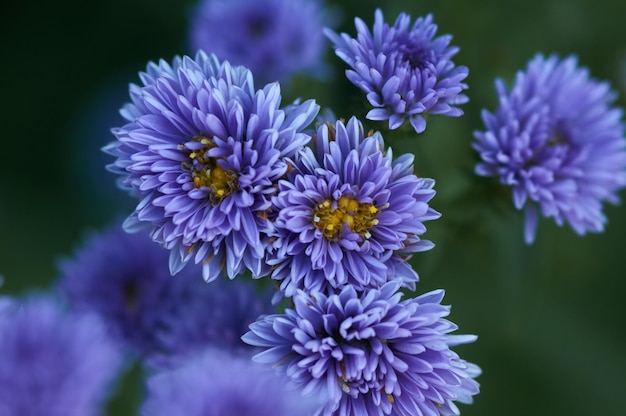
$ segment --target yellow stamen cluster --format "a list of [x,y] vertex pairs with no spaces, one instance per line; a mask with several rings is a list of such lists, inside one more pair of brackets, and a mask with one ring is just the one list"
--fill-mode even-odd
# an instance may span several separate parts
[[352,231],[367,239],[371,236],[369,230],[378,223],[376,216],[380,209],[370,203],[360,203],[356,200],[346,196],[342,196],[338,201],[325,200],[317,205],[314,211],[313,220],[314,225],[329,239],[337,239],[341,233],[344,224]]
[[208,150],[216,146],[209,138],[198,136],[192,140],[203,144],[203,148],[195,150],[189,152],[189,161],[183,163],[183,167],[191,172],[194,185],[196,188],[207,187],[211,188],[211,201],[214,205],[218,203],[235,190],[238,186],[236,174],[233,172],[224,170],[217,162],[216,158],[207,155]]
[[341,377],[337,377],[340,386],[342,390],[346,393],[350,393],[350,388],[347,383],[348,380],[347,380],[345,364],[343,361],[340,361],[340,367]]

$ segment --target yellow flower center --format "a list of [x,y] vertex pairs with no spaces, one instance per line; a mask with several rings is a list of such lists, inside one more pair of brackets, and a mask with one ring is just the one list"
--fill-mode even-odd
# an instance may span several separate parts
[[235,172],[225,170],[217,163],[218,158],[208,156],[208,150],[216,146],[209,138],[202,136],[195,136],[191,142],[200,143],[203,147],[193,146],[189,146],[193,149],[185,148],[188,150],[189,161],[183,162],[183,168],[190,171],[195,188],[208,187],[211,191],[210,199],[214,206],[238,188],[238,184],[237,177]]
[[367,239],[371,236],[369,230],[378,223],[376,216],[380,210],[370,203],[360,203],[356,200],[347,196],[343,196],[337,201],[325,200],[316,206],[313,215],[313,223],[323,234],[328,239],[337,239],[341,233],[344,224],[352,231]]

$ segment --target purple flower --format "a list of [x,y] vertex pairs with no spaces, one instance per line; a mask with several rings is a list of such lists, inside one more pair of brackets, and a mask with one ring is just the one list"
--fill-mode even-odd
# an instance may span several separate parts
[[328,293],[349,284],[358,290],[368,287],[377,287],[391,278],[404,277],[405,286],[413,288],[418,277],[406,260],[415,252],[427,250],[433,247],[432,243],[418,237],[426,231],[423,221],[439,218],[440,214],[429,207],[428,203],[435,193],[432,179],[418,178],[413,172],[413,155],[406,154],[394,160],[391,149],[385,149],[382,137],[378,132],[364,138],[363,125],[355,118],[351,118],[345,126],[340,120],[334,125],[327,123],[320,126],[313,140],[313,149],[307,148],[300,152],[294,163],[295,170],[284,180],[279,183],[279,193],[273,200],[277,216],[267,263],[273,266],[271,277],[281,282],[280,290],[289,298],[298,288]]
[[208,349],[206,352],[188,357],[179,367],[156,373],[147,380],[147,396],[141,408],[141,416],[169,416],[174,415],[197,416],[222,416],[226,415],[249,416],[303,416],[309,414],[310,402],[299,398],[297,394],[286,386],[286,380],[275,373],[241,356],[229,355],[223,351]]
[[375,22],[371,32],[362,19],[356,18],[357,38],[352,38],[344,32],[340,35],[326,28],[325,33],[334,44],[336,54],[352,68],[346,71],[348,79],[366,93],[368,101],[374,108],[368,112],[367,118],[371,120],[389,120],[389,129],[398,129],[407,118],[417,133],[424,132],[426,125],[425,114],[439,114],[456,117],[462,115],[463,111],[455,105],[468,102],[468,97],[461,92],[468,87],[462,82],[468,74],[468,69],[463,66],[455,66],[451,59],[458,51],[458,47],[449,46],[451,35],[435,37],[437,28],[431,15],[417,19],[411,26],[411,16],[402,12],[391,27],[384,21],[382,10],[377,9],[375,13]]
[[454,401],[471,402],[471,397],[479,392],[479,385],[474,379],[480,372],[478,367],[461,359],[449,347],[474,341],[476,337],[469,335],[448,335],[458,327],[443,317],[449,315],[449,307],[440,305],[444,292],[439,290],[400,302],[399,281],[387,283],[379,289],[369,289],[360,293],[349,285],[336,294],[310,293],[300,290],[293,296],[294,308],[285,310],[284,314],[276,314],[263,317],[251,325],[243,340],[266,350],[254,356],[254,360],[281,368],[304,395],[320,393],[327,394],[329,399],[322,412],[326,415],[354,416],[361,415],[454,415],[459,413]]
[[275,312],[271,302],[274,291],[272,287],[259,288],[250,279],[236,279],[232,281],[224,278],[220,278],[207,284],[198,279],[204,286],[200,288],[194,285],[195,291],[182,300],[175,313],[169,314],[163,321],[163,327],[159,332],[159,350],[149,361],[150,366],[157,368],[171,367],[187,357],[210,346],[237,354],[249,356],[254,350],[240,339],[247,330],[250,324],[263,315]]
[[608,83],[590,79],[587,69],[578,68],[575,56],[560,61],[557,56],[545,57],[538,55],[528,63],[526,71],[519,71],[511,90],[507,88],[502,80],[498,79],[496,85],[500,105],[493,114],[483,109],[482,117],[487,131],[474,133],[476,140],[472,145],[483,160],[475,166],[478,175],[499,177],[501,184],[513,187],[513,198],[516,209],[526,209],[525,241],[530,244],[534,240],[538,218],[537,209],[545,217],[552,217],[559,226],[567,221],[578,235],[603,231],[606,221],[602,208],[602,202],[619,203],[617,192],[626,185],[626,156],[622,110],[610,106],[615,97]]
[[224,270],[230,279],[247,269],[256,277],[264,274],[262,234],[268,231],[267,210],[271,208],[270,197],[276,190],[276,183],[287,171],[286,157],[290,157],[311,139],[303,131],[317,115],[318,107],[312,99],[280,109],[280,86],[274,82],[255,92],[251,72],[243,67],[233,67],[227,62],[220,63],[215,56],[199,52],[194,60],[188,57],[174,59],[171,66],[163,61],[149,64],[145,73],[140,74],[144,86],[130,85],[131,102],[120,113],[130,122],[112,131],[118,139],[103,149],[118,159],[107,168],[121,176],[118,184],[140,200],[138,205],[124,225],[129,232],[144,227],[151,227],[153,240],[171,250],[170,271],[177,274],[190,260],[203,264],[203,275],[206,280],[214,280]]
[[22,300],[16,300],[9,304],[5,303],[0,313],[0,416],[31,415],[66,416],[85,416],[102,414],[103,406],[121,366],[121,355],[107,336],[104,328],[94,316],[71,314],[66,313],[55,299],[41,295],[32,295]]
[[245,347],[239,338],[247,330],[247,326],[261,314],[271,312],[271,296],[267,293],[260,295],[251,281],[232,282],[222,277],[208,284],[201,277],[201,270],[199,266],[188,267],[176,276],[171,276],[168,269],[168,251],[153,243],[146,232],[128,234],[116,223],[99,233],[92,233],[71,258],[67,258],[60,262],[61,276],[58,287],[70,306],[75,310],[90,312],[100,316],[113,336],[131,351],[140,354],[143,358],[155,356],[171,358],[190,353],[208,345],[228,349],[235,349]]
[[159,331],[168,315],[173,314],[188,295],[191,282],[196,281],[198,290],[207,284],[201,279],[201,271],[199,267],[187,269],[177,276],[171,276],[168,267],[168,251],[152,242],[146,232],[127,234],[118,223],[100,232],[92,232],[71,257],[62,259],[59,264],[61,275],[57,287],[73,310],[93,313],[101,317],[112,335],[132,351],[145,355],[156,349]]
[[305,72],[315,75],[326,70],[320,63],[326,46],[322,28],[328,18],[319,0],[199,0],[191,18],[189,41],[194,52],[199,49],[217,55],[220,59],[248,67],[253,73],[256,79],[264,82],[277,81],[284,81],[296,73]]

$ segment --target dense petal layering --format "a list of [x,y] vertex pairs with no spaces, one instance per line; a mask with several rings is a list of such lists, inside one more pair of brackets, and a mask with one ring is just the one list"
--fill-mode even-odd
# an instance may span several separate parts
[[398,291],[399,281],[387,283],[379,289],[369,289],[360,293],[348,286],[336,294],[310,293],[299,291],[293,297],[294,307],[286,309],[284,313],[264,316],[250,326],[250,331],[243,338],[245,342],[266,349],[253,357],[259,362],[278,367],[301,389],[304,395],[322,393],[330,398],[319,410],[319,414],[347,416],[373,415],[434,416],[459,414],[455,401],[469,403],[480,388],[474,379],[480,372],[478,367],[460,358],[450,347],[475,341],[475,337],[468,335],[448,335],[458,327],[444,318],[449,314],[449,307],[440,304],[444,292],[440,290],[402,301]]
[[190,260],[202,264],[205,280],[214,280],[223,270],[230,279],[247,269],[256,277],[265,274],[263,259],[264,249],[261,239],[271,226],[267,220],[267,210],[271,207],[270,198],[276,192],[276,182],[286,174],[288,166],[286,160],[311,139],[303,130],[314,120],[319,108],[313,100],[294,103],[281,108],[281,95],[278,83],[272,83],[255,92],[252,73],[242,66],[235,67],[201,51],[193,59],[189,57],[175,58],[171,65],[164,61],[149,64],[146,71],[140,75],[144,86],[130,85],[131,102],[120,111],[129,123],[112,131],[117,139],[103,149],[118,159],[107,168],[120,176],[118,184],[140,200],[124,226],[129,231],[144,227],[151,228],[153,240],[171,250],[170,271],[177,274]]
[[424,132],[426,125],[425,114],[438,114],[450,116],[460,116],[464,112],[456,105],[468,102],[468,97],[462,93],[468,86],[462,81],[468,76],[468,69],[464,66],[455,66],[451,58],[459,51],[458,47],[449,46],[451,35],[435,37],[437,29],[432,16],[420,17],[411,25],[412,17],[405,13],[400,13],[392,27],[385,23],[382,11],[378,8],[375,13],[375,21],[371,32],[363,20],[355,18],[357,37],[353,38],[344,33],[338,34],[328,29],[324,31],[334,45],[336,54],[351,67],[345,72],[349,80],[367,94],[368,101],[374,108],[366,115],[369,120],[388,120],[390,129],[398,129],[407,119],[417,133]]
[[390,149],[385,149],[382,136],[377,132],[365,138],[362,124],[355,117],[345,124],[341,121],[320,125],[313,139],[313,146],[300,152],[294,162],[294,169],[285,180],[279,181],[279,192],[273,200],[276,216],[267,263],[273,266],[271,277],[281,282],[280,293],[290,297],[298,288],[326,292],[351,284],[357,291],[367,287],[377,287],[391,279],[402,277],[406,286],[413,288],[418,277],[406,260],[414,253],[430,249],[433,245],[430,241],[419,239],[426,230],[423,222],[441,216],[427,204],[435,194],[433,180],[417,177],[413,172],[413,155],[406,154],[394,159]]
[[495,81],[500,104],[494,113],[483,110],[482,117],[487,130],[475,132],[474,148],[482,159],[475,168],[478,175],[498,177],[502,184],[512,187],[514,204],[517,209],[525,209],[526,216],[525,239],[529,244],[535,239],[538,211],[545,217],[552,217],[559,226],[567,221],[578,235],[603,231],[606,221],[602,206],[604,202],[619,203],[617,192],[626,185],[626,144],[621,109],[610,106],[616,97],[608,83],[597,81],[589,77],[588,70],[578,67],[575,56],[562,60],[555,56],[546,57],[538,55],[529,62],[525,71],[519,71],[512,86],[509,90],[501,79]]

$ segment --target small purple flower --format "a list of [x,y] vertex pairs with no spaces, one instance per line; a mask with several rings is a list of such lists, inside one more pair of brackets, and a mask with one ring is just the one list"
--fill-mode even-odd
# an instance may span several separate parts
[[326,69],[320,64],[326,46],[322,28],[328,18],[319,0],[199,0],[191,19],[189,39],[193,51],[201,49],[233,64],[243,65],[250,69],[257,80],[264,82],[285,81],[294,74],[304,72],[314,75]]
[[10,303],[3,301],[4,306],[0,311],[0,416],[33,415],[62,416],[93,416],[102,414],[104,403],[110,392],[113,382],[121,370],[122,358],[114,343],[109,339],[100,321],[93,316],[67,313],[55,299],[41,295],[31,295],[24,299],[14,300]]
[[288,166],[286,160],[311,139],[303,131],[316,116],[319,107],[311,100],[281,108],[280,86],[274,82],[255,92],[252,74],[245,67],[233,67],[227,62],[220,63],[214,55],[207,55],[201,51],[194,58],[175,58],[171,66],[163,61],[149,64],[145,73],[140,74],[144,86],[130,85],[131,101],[120,111],[129,123],[112,131],[117,139],[103,149],[118,159],[107,168],[121,176],[118,184],[140,200],[138,205],[124,225],[129,232],[144,227],[151,228],[153,240],[171,250],[170,271],[177,274],[190,260],[203,264],[203,275],[206,280],[215,280],[223,270],[231,279],[248,268],[256,278],[266,273],[263,260],[265,248],[261,241],[262,236],[271,226],[267,220],[267,211],[278,180],[286,174]]
[[344,32],[340,35],[326,28],[325,33],[334,44],[336,54],[352,68],[346,71],[348,79],[366,93],[368,101],[374,108],[368,112],[367,118],[371,120],[389,120],[389,129],[398,129],[407,118],[417,134],[423,132],[426,126],[425,114],[438,114],[456,117],[462,115],[463,111],[455,105],[468,102],[468,97],[461,92],[468,87],[463,81],[469,73],[465,66],[455,66],[451,59],[459,51],[458,47],[448,46],[451,40],[451,35],[435,36],[437,29],[430,14],[424,18],[420,17],[411,26],[411,16],[401,12],[392,27],[383,21],[383,12],[378,8],[375,13],[375,22],[371,32],[362,19],[356,17],[357,38],[352,38]]
[[255,361],[280,367],[305,396],[321,392],[330,398],[321,412],[325,415],[349,416],[372,415],[459,415],[455,401],[468,403],[479,390],[479,384],[473,379],[481,372],[478,367],[461,359],[450,347],[475,341],[475,335],[448,335],[458,327],[445,318],[449,313],[449,307],[440,304],[444,293],[442,289],[400,302],[399,281],[387,283],[379,289],[368,289],[361,293],[348,286],[336,294],[308,293],[300,290],[293,296],[294,308],[285,310],[284,314],[276,314],[263,317],[251,325],[243,340],[266,350],[254,356]]
[[147,380],[147,396],[141,408],[141,416],[170,416],[174,415],[197,416],[302,416],[309,415],[312,402],[300,399],[295,392],[287,387],[287,381],[272,371],[251,361],[246,357],[230,355],[224,351],[208,349],[204,353],[188,357],[179,367],[156,373]]
[[208,284],[202,279],[200,266],[189,266],[176,276],[170,276],[168,265],[169,251],[152,242],[146,232],[126,233],[117,222],[111,227],[97,233],[92,233],[71,258],[67,258],[60,262],[61,276],[57,286],[70,306],[77,311],[94,313],[102,319],[113,336],[131,351],[140,354],[142,358],[158,357],[176,358],[207,346],[229,349],[240,349],[247,346],[241,342],[240,337],[260,314],[271,312],[271,294],[258,292],[252,281],[246,280],[232,282],[222,277]]
[[382,136],[377,132],[365,138],[362,124],[354,117],[345,124],[339,120],[335,125],[329,123],[321,124],[313,140],[313,149],[307,148],[298,154],[290,178],[279,183],[279,193],[273,200],[276,213],[275,230],[267,264],[273,265],[271,277],[281,281],[280,291],[289,298],[298,288],[328,293],[349,284],[358,290],[368,287],[377,287],[391,278],[404,277],[405,286],[413,289],[418,277],[406,260],[414,253],[430,249],[434,244],[418,237],[426,231],[423,222],[441,216],[427,204],[435,193],[432,179],[418,178],[413,172],[413,156],[407,153],[394,160],[391,149],[385,149]]
[[512,88],[508,89],[502,80],[496,80],[496,87],[499,98],[499,106],[493,114],[483,109],[482,117],[487,131],[476,131],[473,146],[483,160],[475,166],[477,175],[499,177],[501,184],[513,187],[513,198],[516,209],[526,209],[525,241],[531,244],[535,238],[538,219],[537,210],[545,217],[552,217],[559,226],[567,221],[578,235],[603,231],[606,221],[602,208],[602,202],[619,203],[617,192],[626,185],[626,156],[622,110],[611,106],[615,96],[608,83],[591,79],[586,69],[577,67],[577,60],[573,56],[561,61],[557,56],[545,57],[538,55],[528,63],[526,70],[518,72]]

